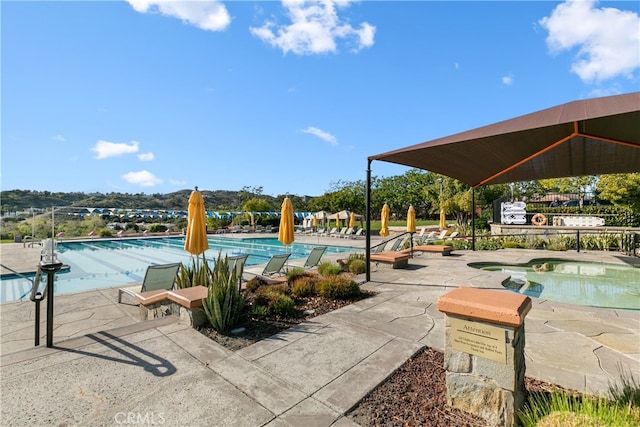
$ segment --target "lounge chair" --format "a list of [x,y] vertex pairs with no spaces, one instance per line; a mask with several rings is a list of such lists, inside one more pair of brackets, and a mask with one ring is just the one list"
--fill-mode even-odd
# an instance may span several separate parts
[[449,236],[446,236],[446,240],[452,240],[459,235],[459,232],[457,231],[452,232]]
[[260,233],[264,232],[263,226],[258,224],[258,225],[255,226],[255,232]]
[[430,241],[434,241],[436,232],[435,231],[431,231],[425,236],[423,236],[419,239],[417,241],[418,244],[422,244]]
[[427,236],[427,238],[426,238],[421,241],[421,243],[431,242],[439,240],[444,240],[447,233],[448,233],[448,229],[443,229],[438,236],[433,235],[432,236],[430,232],[431,237]]
[[267,225],[265,228],[265,232],[267,233],[271,233],[273,232],[273,228],[272,225]]
[[303,268],[307,270],[314,268],[319,264],[324,253],[327,247],[322,247],[318,246],[313,248],[305,261]]
[[399,251],[399,250],[403,249],[404,243],[406,241],[406,237],[405,239],[399,238],[397,238],[394,243],[389,250],[389,252]]
[[340,231],[339,233],[330,234],[330,236],[335,237],[341,237],[345,235],[348,228],[349,227],[343,227]]
[[345,238],[345,239],[350,237],[354,232],[354,228],[351,227],[346,230],[346,231],[341,237]]
[[167,291],[173,289],[178,270],[182,263],[171,263],[173,264],[152,265],[147,268],[140,292],[136,292],[126,288],[120,288],[118,291],[118,303],[121,303],[122,294],[125,293],[135,298],[138,295],[145,292],[163,290]]
[[244,254],[246,255],[232,256],[227,258],[228,266],[230,274],[231,273],[235,272],[236,276],[238,280],[239,290],[242,283],[243,279],[244,266],[248,257],[248,254]]
[[249,271],[246,272],[256,276],[264,279],[268,279],[274,276],[278,276],[283,275],[283,270],[285,264],[291,254],[281,254],[277,255],[273,255],[267,263],[262,272],[258,273]]
[[355,239],[359,238],[360,237],[364,237],[364,228],[360,228],[353,234],[349,236],[350,238]]
[[337,228],[333,227],[335,228],[333,228],[325,235],[329,236],[333,236],[337,234],[338,233]]

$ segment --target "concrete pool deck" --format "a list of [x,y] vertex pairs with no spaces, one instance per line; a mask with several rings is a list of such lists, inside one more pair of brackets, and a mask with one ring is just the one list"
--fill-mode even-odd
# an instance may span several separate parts
[[[590,252],[549,252],[510,249],[497,251],[455,251],[450,257],[427,253],[411,259],[408,268],[395,270],[381,266],[362,287],[378,292],[375,296],[311,320],[271,338],[233,353],[171,317],[147,322],[137,321],[137,307],[117,303],[116,287],[55,297],[54,348],[33,347],[33,302],[15,302],[0,305],[0,347],[1,425],[81,424],[106,425],[119,424],[131,417],[168,425],[234,425],[251,426],[318,425],[355,426],[345,413],[424,345],[442,351],[444,346],[444,316],[435,308],[438,297],[459,286],[500,289],[504,274],[473,269],[466,265],[471,262],[523,263],[533,258],[550,257],[638,265],[639,259],[615,253]],[[526,375],[581,391],[601,394],[618,376],[620,367],[640,380],[640,311],[616,310],[571,305],[533,298],[533,308],[526,318]],[[361,241],[329,238],[325,244],[352,243]],[[315,243],[316,237],[296,236],[297,241]],[[1,264],[8,264],[3,247]],[[45,321],[39,330],[44,334]]]

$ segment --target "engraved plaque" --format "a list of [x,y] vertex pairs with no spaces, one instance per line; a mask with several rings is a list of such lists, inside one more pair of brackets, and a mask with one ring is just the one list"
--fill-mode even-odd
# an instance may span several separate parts
[[450,335],[452,348],[456,350],[478,356],[501,363],[506,364],[506,330],[494,326],[483,324],[477,322],[450,317],[451,332]]

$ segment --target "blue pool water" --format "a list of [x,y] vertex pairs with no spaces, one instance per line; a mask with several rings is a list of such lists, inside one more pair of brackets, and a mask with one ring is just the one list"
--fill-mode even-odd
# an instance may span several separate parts
[[[58,243],[56,251],[59,260],[71,268],[67,271],[56,274],[55,293],[60,294],[131,284],[142,281],[148,265],[182,262],[186,265],[191,265],[193,257],[184,250],[184,237],[166,237],[168,238],[102,240]],[[235,239],[209,237],[210,249],[204,254],[209,261],[217,258],[218,254],[229,256],[248,254],[247,266],[265,264],[274,254],[291,253],[290,260],[305,259],[314,246],[295,242],[286,248],[275,238],[257,238]],[[26,279],[13,276],[2,277],[2,285],[0,289],[0,302],[29,299],[32,284]],[[348,252],[356,250],[355,248],[329,246],[324,254]]]
[[509,289],[533,297],[572,304],[599,307],[640,310],[640,269],[627,265],[559,260],[555,259],[536,259],[527,264],[509,265],[494,263],[473,263],[468,265],[484,270],[502,272],[511,275],[511,280],[503,285]]

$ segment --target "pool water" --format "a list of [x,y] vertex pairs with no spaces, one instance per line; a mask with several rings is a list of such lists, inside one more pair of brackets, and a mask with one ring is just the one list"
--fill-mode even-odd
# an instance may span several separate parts
[[509,274],[511,279],[502,285],[509,289],[528,296],[566,303],[588,306],[640,310],[640,269],[627,265],[559,260],[554,259],[536,259],[527,264],[509,265],[494,263],[476,263],[468,264],[472,267],[488,271],[496,271]]
[[[146,270],[149,265],[179,262],[190,266],[194,257],[184,250],[184,237],[165,237],[167,238],[102,240],[75,242],[62,242],[57,244],[56,253],[59,260],[71,268],[56,274],[55,293],[60,294],[125,285],[143,281]],[[217,258],[219,253],[223,256],[249,255],[245,266],[264,264],[275,254],[291,253],[290,260],[305,259],[315,245],[295,243],[286,247],[275,238],[257,238],[235,239],[209,237],[209,250],[205,252],[206,259],[211,261]],[[15,276],[3,276],[0,291],[0,302],[29,299],[32,285],[29,280]],[[324,254],[350,252],[358,249],[350,247],[328,246]],[[43,276],[42,288],[47,276]]]

